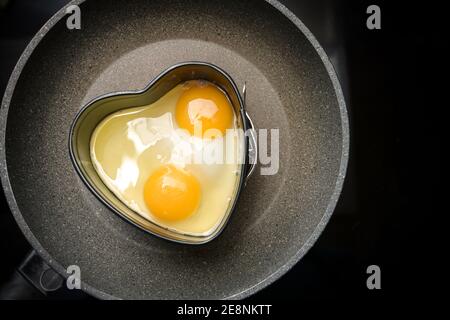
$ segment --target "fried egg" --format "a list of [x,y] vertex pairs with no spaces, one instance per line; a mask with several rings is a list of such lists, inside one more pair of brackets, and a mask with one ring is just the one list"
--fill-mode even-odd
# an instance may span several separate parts
[[183,234],[207,236],[212,233],[225,217],[236,195],[242,162],[241,137],[238,130],[237,118],[232,105],[226,94],[217,86],[209,82],[201,80],[192,80],[178,85],[151,105],[132,107],[116,112],[108,116],[96,127],[91,138],[90,149],[92,162],[97,173],[106,186],[128,207],[146,219],[163,227]]

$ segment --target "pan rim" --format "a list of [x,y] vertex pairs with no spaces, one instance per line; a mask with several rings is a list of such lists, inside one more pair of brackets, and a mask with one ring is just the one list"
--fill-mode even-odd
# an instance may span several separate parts
[[[321,219],[308,239],[298,251],[281,267],[258,283],[240,292],[224,298],[225,300],[234,299],[242,299],[250,296],[273,283],[293,267],[311,248],[325,228],[333,213],[342,190],[346,174],[350,147],[350,136],[349,121],[343,92],[336,73],[325,51],[314,36],[298,17],[277,0],[263,0],[281,13],[295,25],[311,44],[323,63],[333,85],[340,111],[342,136],[342,149],[339,170],[335,185],[326,209]],[[46,251],[32,232],[21,213],[12,190],[7,169],[5,144],[6,138],[6,130],[8,111],[14,91],[23,69],[36,48],[49,31],[66,15],[66,9],[73,5],[80,5],[87,0],[72,0],[51,17],[31,40],[20,57],[9,79],[2,101],[0,112],[0,176],[3,190],[10,209],[22,233],[34,249],[51,267],[65,278],[68,276],[65,269]],[[121,299],[91,286],[81,280],[81,289],[94,297],[101,299]]]

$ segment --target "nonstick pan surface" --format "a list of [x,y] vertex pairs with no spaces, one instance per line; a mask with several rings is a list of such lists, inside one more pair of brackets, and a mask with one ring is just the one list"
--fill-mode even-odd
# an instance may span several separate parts
[[[81,8],[82,30],[67,30],[65,9],[54,16],[33,39],[21,58],[12,76],[2,103],[0,134],[0,167],[3,186],[11,209],[20,227],[34,247],[61,275],[70,264],[81,267],[82,289],[99,298],[207,299],[243,298],[270,284],[293,266],[313,244],[327,223],[339,196],[345,174],[349,144],[348,121],[340,86],[328,59],[318,43],[298,19],[276,1],[187,1],[161,0],[101,1],[75,1]],[[228,226],[218,238],[206,245],[192,246],[173,243],[151,236],[128,223],[105,207],[88,189],[77,174],[71,162],[68,145],[70,125],[80,108],[94,98],[107,93],[142,89],[163,70],[182,61],[206,61],[227,71],[239,86],[247,85],[247,109],[257,129],[280,129],[280,170],[275,176],[261,176],[258,168],[249,181]]]

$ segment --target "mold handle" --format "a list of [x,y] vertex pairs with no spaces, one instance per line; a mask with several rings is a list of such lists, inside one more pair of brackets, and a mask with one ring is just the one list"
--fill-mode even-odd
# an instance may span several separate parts
[[[246,172],[245,184],[247,183],[250,177],[254,172],[256,167],[258,156],[258,149],[256,132],[254,124],[247,111],[245,111],[245,116],[248,128],[248,133],[245,134],[248,139],[248,153],[246,161],[247,161]],[[246,83],[245,83],[242,91],[242,95],[244,108],[246,107],[246,94],[247,90],[246,87]]]

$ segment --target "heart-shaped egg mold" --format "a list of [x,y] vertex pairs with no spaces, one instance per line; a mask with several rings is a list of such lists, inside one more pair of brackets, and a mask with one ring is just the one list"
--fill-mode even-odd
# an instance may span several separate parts
[[[140,91],[118,92],[105,95],[95,99],[82,108],[75,118],[70,131],[70,141],[69,146],[71,158],[78,173],[87,186],[99,200],[103,202],[108,208],[136,226],[147,232],[165,239],[186,244],[200,244],[208,242],[217,237],[223,231],[233,212],[246,180],[253,170],[254,165],[250,164],[248,159],[256,159],[256,144],[254,132],[248,129],[253,129],[253,125],[245,110],[245,104],[234,81],[227,73],[218,67],[208,63],[200,62],[186,62],[172,66],[158,76],[144,89]],[[204,236],[195,236],[177,232],[147,219],[132,210],[120,200],[116,196],[104,183],[95,169],[90,154],[90,139],[97,125],[110,114],[134,106],[140,106],[149,105],[157,101],[173,88],[180,84],[190,80],[206,80],[216,85],[224,91],[228,96],[237,116],[237,125],[245,132],[251,132],[249,141],[246,137],[242,142],[244,146],[244,160],[237,178],[239,182],[235,191],[235,197],[231,202],[222,220],[212,232]]]

